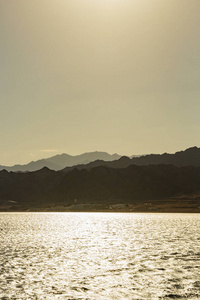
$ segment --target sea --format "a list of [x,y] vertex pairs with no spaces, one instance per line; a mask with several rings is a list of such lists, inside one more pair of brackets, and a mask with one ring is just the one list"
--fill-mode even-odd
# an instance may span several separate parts
[[0,299],[4,300],[9,299],[93,299],[97,300],[126,299],[200,299],[200,214],[145,213],[27,213],[0,213]]

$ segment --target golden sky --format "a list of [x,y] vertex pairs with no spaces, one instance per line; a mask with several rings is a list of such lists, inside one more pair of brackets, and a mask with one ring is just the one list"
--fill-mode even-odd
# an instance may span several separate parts
[[0,136],[1,140],[0,155],[0,164],[11,165],[17,163],[24,163],[64,152],[72,155],[98,150],[127,155],[150,153],[175,152],[195,145],[199,147],[200,120],[199,116],[200,108],[200,0],[194,0],[16,0],[0,0]]

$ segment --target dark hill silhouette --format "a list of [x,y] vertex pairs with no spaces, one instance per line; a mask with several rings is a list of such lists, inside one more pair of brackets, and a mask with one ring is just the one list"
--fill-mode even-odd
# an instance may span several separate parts
[[49,203],[67,205],[72,205],[77,198],[78,203],[94,203],[104,205],[120,203],[137,203],[142,201],[157,200],[162,201],[167,198],[179,195],[186,195],[194,193],[200,193],[200,167],[178,167],[170,165],[162,165],[140,166],[132,165],[126,168],[119,168],[115,169],[102,166],[94,168],[90,170],[83,169],[83,170],[74,169],[68,173],[60,171],[55,171],[44,168],[38,171],[33,172],[21,173],[8,172],[4,170],[0,172],[0,207],[7,201],[16,202],[22,209],[28,209],[34,207],[43,207]]
[[87,202],[89,198],[92,201],[105,201],[105,203],[109,200],[113,202],[146,200],[157,199],[162,199],[176,195],[180,193],[185,194],[200,191],[200,168],[188,167],[179,168],[171,165],[143,166],[140,167],[133,165],[127,168],[119,169],[108,168],[103,166],[94,168],[90,170],[79,170],[75,169],[67,174],[59,185],[59,197],[67,196],[72,199],[76,198]]
[[83,169],[91,170],[93,168],[103,166],[113,168],[125,168],[133,164],[130,162],[132,161],[129,157],[123,156],[117,160],[113,161],[106,161],[108,162],[101,160],[97,160],[84,165],[83,164],[77,165],[71,167],[67,167],[63,169],[64,172],[68,172],[74,169],[82,170]]
[[195,147],[191,147],[183,151],[176,152],[175,154],[171,154],[165,153],[160,155],[158,154],[152,154],[131,159],[132,163],[138,165],[152,165],[165,164],[169,164],[181,167],[184,166],[200,166],[200,148]]
[[200,166],[200,148],[194,147],[187,149],[184,151],[177,152],[174,154],[166,154],[168,153],[160,154],[153,154],[137,157],[130,158],[125,156],[123,156],[119,159],[114,161],[107,162],[98,160],[85,165],[79,165],[72,167],[68,167],[63,170],[63,171],[68,172],[74,168],[76,168],[80,170],[83,169],[92,169],[93,167],[102,166],[110,167],[115,168],[125,168],[131,165],[143,166],[148,165],[152,165],[169,164],[180,167],[187,166]]

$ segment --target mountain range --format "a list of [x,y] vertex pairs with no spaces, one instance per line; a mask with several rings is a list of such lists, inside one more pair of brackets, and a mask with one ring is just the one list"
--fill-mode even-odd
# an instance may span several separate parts
[[169,165],[173,165],[178,167],[191,166],[200,166],[200,148],[196,147],[191,147],[193,148],[189,148],[184,151],[180,151],[173,154],[163,153],[165,154],[154,154],[139,156],[135,156],[131,158],[124,156],[120,157],[118,160],[110,161],[97,160],[84,165],[81,164],[79,165],[64,168],[63,171],[68,172],[75,168],[80,170],[85,169],[91,169],[95,167],[102,166],[113,168],[125,168],[131,165],[141,166],[150,165],[162,165],[160,164]]
[[[92,157],[91,153],[85,154],[78,158],[86,164],[73,165],[74,161],[72,157],[68,162],[72,166],[56,171],[45,166],[39,170],[28,172],[16,172],[4,170],[0,170],[0,211],[48,210],[52,211],[57,210],[60,206],[62,211],[91,210],[108,210],[112,207],[117,205],[126,210],[145,211],[152,209],[157,209],[158,211],[191,212],[200,212],[200,148],[194,147],[172,154],[166,154],[157,155],[153,154],[140,157],[129,158],[124,156],[112,161],[96,160],[87,164],[88,157]],[[57,166],[60,158],[60,167],[64,155],[52,157],[50,162]],[[118,158],[118,155],[109,156],[109,154],[101,153],[104,159]],[[97,156],[93,153],[93,160]]]
[[184,151],[180,151],[173,154],[163,153],[165,154],[151,154],[138,156],[134,155],[130,157],[118,155],[119,154],[109,154],[105,152],[100,152],[100,151],[85,153],[75,156],[63,153],[46,159],[42,159],[35,161],[29,163],[24,165],[4,166],[0,166],[0,170],[4,169],[8,171],[19,172],[17,171],[25,172],[29,171],[30,172],[38,170],[44,167],[57,171],[62,169],[66,172],[70,171],[75,168],[80,169],[91,169],[95,167],[101,166],[105,166],[115,168],[125,168],[131,165],[143,166],[144,165],[150,165],[169,164],[180,167],[187,166],[200,166],[200,148],[196,147],[191,147]]
[[29,163],[24,165],[4,166],[0,166],[0,170],[4,170],[16,172],[21,171],[21,172],[34,171],[38,170],[44,167],[48,167],[49,169],[56,170],[61,170],[61,169],[79,164],[87,164],[91,162],[96,160],[111,161],[119,159],[121,156],[117,154],[115,154],[111,155],[105,152],[96,151],[94,152],[84,153],[80,155],[73,156],[65,153],[54,156],[46,159],[42,159],[35,161],[33,161]]
[[190,199],[189,207],[186,209],[192,209],[197,213],[200,208],[200,167],[178,167],[170,165],[162,165],[140,166],[132,165],[126,168],[110,168],[101,166],[88,170],[79,170],[75,169],[67,173],[62,171],[54,171],[45,167],[39,171],[22,173],[10,172],[4,170],[0,172],[0,210],[39,210],[60,207],[67,209],[80,205],[100,206],[104,209],[111,205],[125,205],[144,206],[148,202],[153,203],[156,201],[160,205],[172,203],[176,207],[182,207]]

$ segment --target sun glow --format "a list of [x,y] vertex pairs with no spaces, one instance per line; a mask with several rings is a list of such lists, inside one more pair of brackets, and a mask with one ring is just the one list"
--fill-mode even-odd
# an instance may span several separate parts
[[[148,0],[85,0],[83,6],[87,9],[92,10],[94,14],[96,12],[94,11],[99,11],[101,13],[102,11],[108,13],[112,16],[114,14],[118,13],[122,15],[127,13],[127,11],[131,11],[134,13],[132,14],[140,15],[144,16],[149,13],[154,13],[161,4],[159,0],[154,0],[153,2]],[[83,4],[78,1],[81,6]]]

